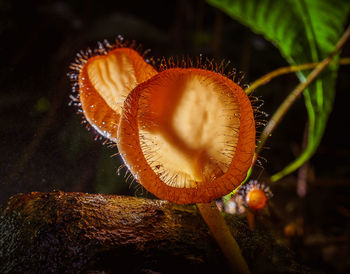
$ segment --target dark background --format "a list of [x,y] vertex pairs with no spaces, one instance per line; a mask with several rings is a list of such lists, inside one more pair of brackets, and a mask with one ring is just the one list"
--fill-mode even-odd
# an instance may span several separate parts
[[[201,54],[217,60],[230,60],[233,66],[246,73],[248,82],[276,68],[287,65],[276,48],[259,36],[221,12],[200,0],[154,1],[5,1],[0,1],[0,205],[16,193],[57,190],[130,195],[152,197],[136,184],[125,183],[123,171],[118,177],[117,168],[122,164],[118,156],[110,157],[118,151],[114,145],[103,145],[103,140],[95,140],[97,135],[92,131],[87,131],[76,108],[69,106],[71,87],[67,74],[77,52],[88,47],[96,48],[96,42],[105,39],[111,41],[119,35],[142,44],[144,49],[153,49],[148,56],[163,57],[190,55],[195,58]],[[330,272],[344,272],[350,270],[349,254],[350,208],[349,194],[350,186],[350,149],[349,138],[350,66],[342,66],[339,71],[336,100],[323,141],[309,164],[308,177],[308,191],[305,198],[299,198],[296,193],[297,172],[271,186],[274,194],[270,202],[268,212],[260,217],[276,236],[293,249],[300,260],[315,269]],[[268,184],[268,177],[282,168],[300,153],[303,133],[307,116],[303,101],[299,99],[268,142],[263,155],[267,160],[254,176]],[[271,115],[298,82],[294,75],[285,75],[258,89],[254,95],[261,96],[265,103],[263,110]],[[288,238],[282,233],[287,224],[302,228],[302,233]],[[342,56],[350,57],[350,42],[343,49]]]

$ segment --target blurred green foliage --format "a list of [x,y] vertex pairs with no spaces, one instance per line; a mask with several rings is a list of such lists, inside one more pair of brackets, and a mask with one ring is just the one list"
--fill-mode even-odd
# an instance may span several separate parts
[[[206,0],[211,4],[217,7],[255,32],[261,34],[278,48],[285,59],[292,65],[321,61],[331,52],[342,34],[350,7],[350,1],[344,0],[294,0],[284,1],[262,0]],[[320,143],[332,108],[335,94],[335,88],[338,66],[333,63],[321,76],[304,91],[305,102],[308,113],[309,122],[307,147],[295,160],[278,173],[271,177],[272,181],[276,181],[297,169],[312,156]],[[305,81],[309,71],[297,72],[300,81]]]

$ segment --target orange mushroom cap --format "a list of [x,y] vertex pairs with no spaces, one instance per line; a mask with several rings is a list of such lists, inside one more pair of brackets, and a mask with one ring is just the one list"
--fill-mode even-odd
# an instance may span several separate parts
[[147,80],[158,72],[152,66],[145,62],[138,52],[130,48],[124,47],[117,47],[109,52],[105,55],[99,55],[89,58],[82,67],[80,71],[78,80],[81,106],[86,120],[103,136],[115,142],[117,135],[117,131],[122,107],[125,99],[131,90],[141,83]]
[[215,72],[193,68],[173,68],[159,73],[147,81],[139,85],[130,93],[125,101],[118,131],[117,144],[121,155],[134,176],[146,189],[158,197],[179,204],[200,203],[209,202],[229,193],[243,181],[252,162],[255,146],[255,124],[253,112],[249,99],[241,87],[229,79]]

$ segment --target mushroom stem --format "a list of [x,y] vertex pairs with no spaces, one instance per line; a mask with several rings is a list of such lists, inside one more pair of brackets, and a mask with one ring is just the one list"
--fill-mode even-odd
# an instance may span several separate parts
[[236,241],[230,231],[223,216],[216,206],[215,201],[210,202],[212,203],[198,203],[196,204],[203,218],[207,224],[215,239],[229,263],[230,266],[234,273],[250,273],[248,266],[246,262],[241,253],[241,251]]
[[248,225],[251,231],[254,231],[255,229],[255,211],[248,209],[247,214],[247,219]]

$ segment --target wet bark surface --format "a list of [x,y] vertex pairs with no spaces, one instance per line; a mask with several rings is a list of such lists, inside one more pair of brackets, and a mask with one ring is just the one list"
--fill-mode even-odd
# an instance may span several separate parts
[[[7,273],[157,273],[228,273],[229,269],[220,251],[195,206],[178,206],[165,201],[145,199],[133,197],[77,193],[68,193],[56,191],[49,193],[33,192],[29,194],[19,194],[12,197],[0,210],[0,273]],[[229,214],[226,219],[253,273],[304,273],[311,271],[296,262],[289,250],[277,244],[272,236],[264,228],[251,232],[243,219]]]

